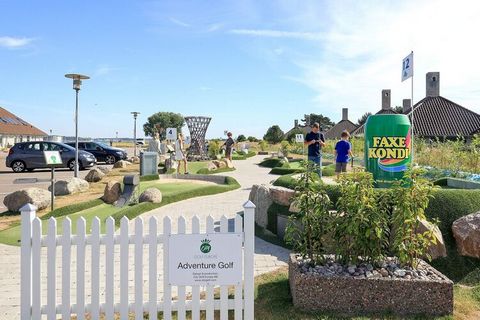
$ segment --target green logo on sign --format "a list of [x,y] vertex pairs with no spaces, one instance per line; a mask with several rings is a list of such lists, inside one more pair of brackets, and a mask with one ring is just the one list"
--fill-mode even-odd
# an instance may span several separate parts
[[209,253],[211,250],[210,240],[206,239],[205,239],[201,241],[202,243],[200,247],[200,251],[203,253]]

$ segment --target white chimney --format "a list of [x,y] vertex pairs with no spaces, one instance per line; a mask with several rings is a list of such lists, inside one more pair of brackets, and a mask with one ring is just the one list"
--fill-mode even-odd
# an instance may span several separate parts
[[383,89],[382,92],[382,110],[390,110],[391,108],[391,90],[389,89]]

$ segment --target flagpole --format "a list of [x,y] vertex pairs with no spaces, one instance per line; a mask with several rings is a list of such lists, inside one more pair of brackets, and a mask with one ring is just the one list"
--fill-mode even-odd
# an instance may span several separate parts
[[[412,69],[411,86],[411,100],[412,108],[411,127],[411,159],[410,164],[411,162],[413,166],[414,156],[414,99],[414,73]],[[413,59],[413,49],[411,53]],[[413,69],[413,64],[412,67]]]

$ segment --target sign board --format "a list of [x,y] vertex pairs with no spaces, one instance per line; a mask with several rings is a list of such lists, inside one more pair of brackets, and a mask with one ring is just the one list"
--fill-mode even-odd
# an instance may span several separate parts
[[296,134],[295,137],[295,141],[298,143],[303,143],[304,141],[304,139],[303,134]]
[[173,234],[168,236],[168,245],[169,249],[168,254],[168,280],[170,285],[237,285],[242,283],[242,233],[211,233],[209,234]]
[[166,135],[166,139],[169,140],[176,140],[177,138],[177,129],[175,128],[167,128]]
[[413,76],[413,51],[412,53],[407,56],[407,57],[403,59],[402,64],[402,81],[403,81]]
[[44,151],[44,155],[45,159],[47,165],[61,165],[63,164],[59,151]]

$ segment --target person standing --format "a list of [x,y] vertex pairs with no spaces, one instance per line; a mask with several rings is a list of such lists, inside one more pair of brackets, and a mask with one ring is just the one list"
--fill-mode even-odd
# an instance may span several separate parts
[[224,145],[225,149],[225,158],[230,159],[228,160],[232,161],[232,149],[235,143],[232,137],[232,133],[228,131],[227,135],[227,139],[222,146],[223,147]]
[[175,159],[178,163],[177,170],[177,174],[180,174],[180,164],[183,160],[184,168],[184,174],[188,174],[187,167],[187,161],[184,150],[184,146],[183,137],[182,133],[179,133],[175,145]]
[[312,126],[311,132],[306,135],[304,143],[308,148],[308,160],[314,163],[318,174],[320,178],[322,177],[321,168],[321,162],[322,158],[321,149],[325,144],[325,140],[324,136],[320,131],[320,127],[319,123],[315,122]]
[[335,173],[336,171],[337,181],[341,172],[346,172],[347,164],[349,160],[349,156],[353,158],[352,150],[351,145],[348,139],[350,135],[347,131],[343,131],[341,135],[341,140],[338,141],[335,146],[335,151],[334,151],[336,159],[336,166]]

